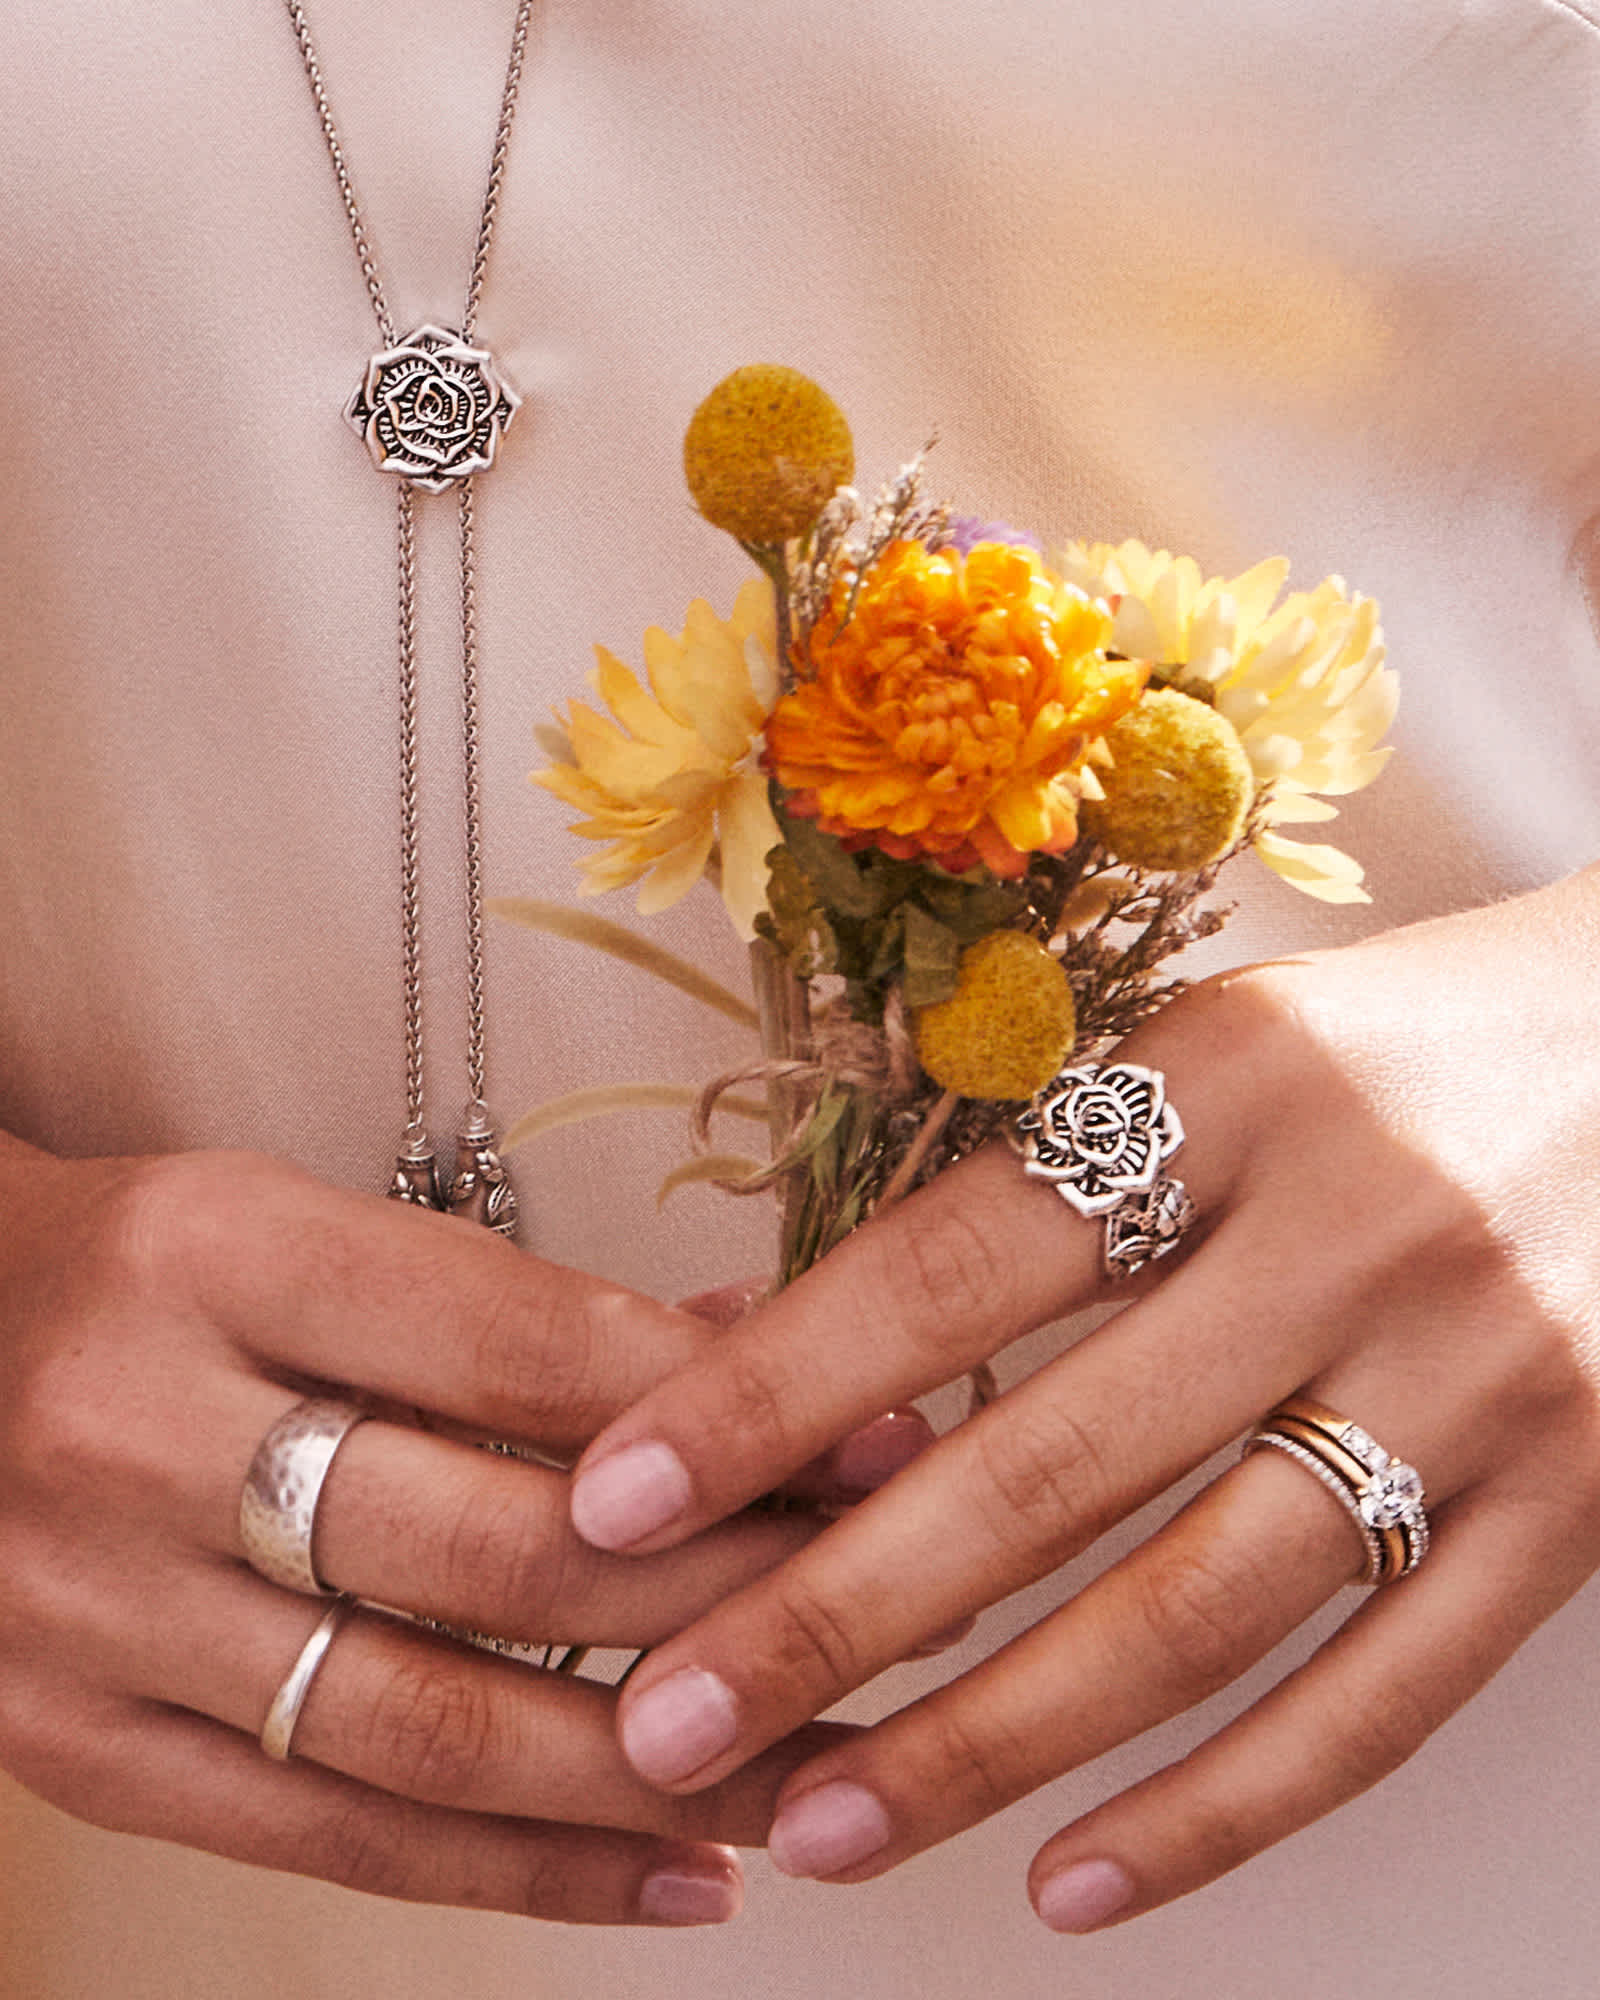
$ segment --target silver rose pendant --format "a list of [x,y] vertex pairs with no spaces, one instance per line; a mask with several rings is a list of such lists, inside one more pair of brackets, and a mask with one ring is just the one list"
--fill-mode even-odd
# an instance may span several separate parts
[[467,344],[457,333],[428,324],[369,361],[364,378],[346,405],[345,417],[363,437],[378,469],[403,478],[428,491],[439,492],[492,466],[502,437],[520,405],[520,397],[501,376],[490,352]]

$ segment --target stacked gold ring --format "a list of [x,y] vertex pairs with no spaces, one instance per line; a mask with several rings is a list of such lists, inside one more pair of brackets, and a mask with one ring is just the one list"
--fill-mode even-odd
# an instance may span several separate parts
[[1245,1453],[1261,1448],[1274,1448],[1301,1465],[1317,1479],[1350,1516],[1362,1538],[1367,1557],[1366,1582],[1375,1585],[1394,1581],[1415,1569],[1428,1553],[1430,1534],[1421,1479],[1415,1468],[1393,1457],[1359,1425],[1310,1398],[1299,1396],[1286,1400],[1265,1417],[1246,1441]]

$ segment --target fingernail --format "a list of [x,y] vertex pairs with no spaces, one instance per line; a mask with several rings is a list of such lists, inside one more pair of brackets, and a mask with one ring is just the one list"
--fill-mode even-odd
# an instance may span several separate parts
[[582,1471],[575,1480],[569,1505],[575,1530],[592,1546],[611,1551],[623,1551],[669,1524],[685,1510],[692,1495],[687,1471],[673,1449],[659,1442],[645,1442],[627,1447]]
[[906,1657],[910,1660],[920,1660],[934,1657],[963,1641],[971,1635],[977,1624],[977,1616],[970,1616],[937,1632],[912,1650]]
[[837,1485],[848,1493],[868,1494],[877,1490],[934,1442],[932,1428],[915,1412],[892,1412],[845,1439],[834,1453],[832,1472]]
[[1124,1869],[1111,1860],[1094,1860],[1077,1863],[1048,1879],[1040,1890],[1036,1902],[1037,1913],[1048,1928],[1061,1933],[1081,1933],[1092,1929],[1126,1906],[1135,1893],[1135,1885]]
[[727,1923],[738,1913],[742,1903],[741,1883],[725,1868],[716,1874],[702,1874],[679,1868],[665,1868],[646,1878],[639,1893],[639,1914],[649,1923],[681,1927]]
[[685,1669],[673,1674],[631,1701],[620,1727],[624,1753],[637,1772],[650,1783],[670,1784],[688,1777],[734,1744],[738,1729],[737,1707],[731,1690],[716,1675],[701,1669]]
[[879,1800],[867,1789],[849,1782],[837,1781],[822,1785],[781,1807],[767,1838],[770,1859],[781,1872],[794,1877],[819,1878],[842,1872],[875,1854],[888,1844],[892,1832],[888,1816]]

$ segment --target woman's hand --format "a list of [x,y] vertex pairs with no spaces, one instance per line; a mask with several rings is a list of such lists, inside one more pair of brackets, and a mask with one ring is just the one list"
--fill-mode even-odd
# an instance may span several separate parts
[[[1189,1139],[1176,1163],[1200,1214],[1181,1251],[1128,1287],[1106,1285],[1100,1235],[998,1146],[960,1166],[878,1222],[610,1426],[584,1454],[573,1491],[574,1522],[593,1546],[656,1555],[730,1513],[870,1412],[945,1382],[1035,1326],[1120,1291],[1136,1301],[942,1441],[847,1519],[652,1653],[623,1695],[621,1740],[637,1771],[680,1798],[714,1784],[935,1632],[1050,1572],[1301,1390],[1356,1421],[1426,1478],[1434,1550],[1417,1573],[1378,1591],[1308,1663],[1186,1759],[1102,1805],[1045,1845],[1029,1876],[1038,1914],[1064,1931],[1138,1914],[1201,1885],[1354,1795],[1403,1761],[1600,1564],[1600,868],[1538,895],[1336,951],[1208,981],[1127,1041],[1126,1058],[1163,1070]],[[787,1872],[849,1883],[866,1880],[1231,1683],[1365,1567],[1356,1525],[1299,1463],[1263,1450],[1236,1464],[1153,1537],[1037,1626],[928,1698],[824,1751],[787,1778],[769,1845]]]
[[[330,1189],[273,1161],[239,1154],[70,1163],[0,1139],[0,1325],[0,1764],[45,1799],[92,1821],[397,1896],[487,1906],[574,1921],[692,1923],[731,1917],[739,1904],[739,1863],[720,1843],[762,1839],[779,1780],[807,1751],[792,1744],[702,1798],[669,1800],[639,1780],[616,1749],[613,1692],[489,1656],[372,1610],[346,1621],[311,1689],[287,1766],[269,1761],[255,1742],[273,1696],[327,1605],[268,1584],[242,1561],[239,1491],[259,1439],[314,1384],[334,1383],[391,1413],[351,1430],[333,1462],[317,1512],[315,1562],[325,1583],[363,1599],[521,1640],[650,1646],[802,1546],[816,1526],[799,1518],[746,1519],[643,1565],[592,1552],[567,1526],[567,1475],[414,1428],[410,1412],[570,1456],[619,1409],[716,1338],[708,1323],[518,1252],[468,1223]],[[837,1498],[840,1483],[870,1484],[921,1442],[906,1423],[874,1426],[833,1469],[811,1467],[808,1490]]]

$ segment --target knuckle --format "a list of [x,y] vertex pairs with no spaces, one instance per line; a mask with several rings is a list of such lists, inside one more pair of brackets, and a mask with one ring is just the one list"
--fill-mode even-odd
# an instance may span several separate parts
[[1390,1676],[1385,1682],[1382,1700],[1351,1702],[1327,1736],[1324,1754],[1328,1762],[1331,1800],[1350,1799],[1401,1767],[1423,1744],[1441,1720],[1416,1689],[1405,1684],[1404,1676]]
[[738,1454],[744,1462],[760,1465],[787,1462],[798,1448],[802,1459],[810,1455],[810,1445],[790,1447],[794,1435],[793,1412],[799,1403],[774,1351],[737,1337],[718,1353],[714,1362],[717,1384],[716,1430],[723,1436],[738,1439]]
[[268,1189],[294,1177],[293,1170],[252,1154],[196,1152],[134,1160],[105,1191],[97,1209],[94,1261],[102,1275],[114,1276],[119,1293],[133,1286],[144,1292],[166,1292],[174,1283],[186,1287],[214,1260],[220,1247],[232,1248],[247,1237],[249,1219]]
[[1044,1775],[1036,1770],[1037,1747],[1007,1727],[998,1716],[984,1716],[981,1728],[968,1720],[954,1703],[932,1706],[927,1716],[931,1739],[921,1782],[929,1799],[961,1802],[964,1817],[982,1818],[1002,1809],[1035,1788]]
[[373,1810],[371,1803],[362,1798],[341,1809],[334,1808],[319,1826],[315,1858],[310,1864],[314,1873],[337,1886],[389,1897],[403,1897],[416,1893],[416,1855],[389,1814]]
[[869,1677],[850,1619],[801,1574],[778,1573],[771,1670],[786,1685],[798,1684],[799,1689],[844,1692]]
[[1074,1544],[1105,1521],[1113,1510],[1115,1484],[1108,1449],[1088,1420],[1061,1409],[1046,1411],[1007,1411],[1003,1422],[980,1423],[973,1428],[980,1473],[976,1496],[990,1516],[994,1538],[1003,1547],[1053,1551]]
[[1132,1585],[1134,1606],[1144,1631],[1154,1672],[1183,1706],[1191,1706],[1232,1683],[1251,1655],[1246,1609],[1253,1600],[1245,1583],[1213,1556],[1189,1552],[1140,1568]]
[[468,1671],[468,1664],[418,1647],[392,1663],[370,1712],[368,1735],[374,1764],[385,1772],[385,1786],[411,1797],[447,1805],[469,1803],[484,1769],[508,1754],[499,1708],[485,1679]]
[[597,1882],[584,1879],[594,1869],[575,1851],[569,1851],[565,1843],[542,1841],[525,1848],[518,1861],[516,1907],[527,1916],[556,1921],[571,1920],[596,1899]]
[[599,1400],[588,1284],[579,1273],[552,1266],[538,1266],[536,1281],[530,1285],[526,1259],[516,1259],[488,1276],[464,1309],[471,1321],[465,1332],[473,1378],[491,1416],[512,1431],[562,1439],[580,1435]]
[[446,1531],[440,1555],[441,1590],[448,1604],[501,1636],[529,1639],[558,1636],[546,1629],[566,1596],[563,1573],[570,1554],[546,1511],[524,1491],[497,1483],[474,1490]]
[[1012,1277],[994,1231],[985,1225],[983,1216],[949,1204],[938,1217],[912,1217],[877,1243],[883,1292],[897,1304],[922,1343],[936,1350],[948,1341],[964,1356],[971,1342],[973,1323],[988,1324],[1012,1288]]

